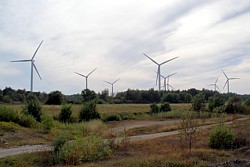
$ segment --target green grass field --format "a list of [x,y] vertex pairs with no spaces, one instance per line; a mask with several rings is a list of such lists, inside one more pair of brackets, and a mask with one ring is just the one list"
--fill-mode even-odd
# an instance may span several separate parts
[[[102,114],[113,114],[132,113],[145,113],[150,111],[150,104],[98,104],[97,106],[97,110]],[[55,116],[59,114],[61,109],[61,105],[42,105],[42,111],[52,116]],[[187,104],[186,103],[182,104],[170,104],[171,108],[175,111],[190,110],[191,106],[191,104]],[[24,106],[25,105],[19,104],[0,104],[2,105],[11,108],[16,111],[21,111]],[[81,105],[72,105],[73,115],[77,116],[81,109]]]

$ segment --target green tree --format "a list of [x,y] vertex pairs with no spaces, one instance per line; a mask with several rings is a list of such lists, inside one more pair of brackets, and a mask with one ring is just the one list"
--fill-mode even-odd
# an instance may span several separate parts
[[171,111],[170,103],[166,102],[162,103],[160,107],[160,111],[163,112]]
[[194,112],[187,111],[182,115],[179,127],[180,130],[181,140],[184,135],[184,139],[188,142],[190,156],[191,154],[192,148],[194,141],[197,127],[197,123],[198,124],[196,120],[197,116]]
[[192,95],[188,93],[187,93],[185,97],[185,101],[183,102],[187,103],[191,103],[192,101]]
[[201,93],[199,93],[195,96],[194,97],[192,102],[192,106],[193,110],[198,111],[202,110],[204,107],[205,98],[203,94]]
[[61,105],[63,100],[63,96],[61,92],[59,91],[53,91],[48,94],[48,99],[46,103],[46,104],[53,105],[51,104],[56,105]]
[[4,97],[3,95],[3,103],[12,103],[12,100],[10,96],[9,95],[5,95]]
[[79,115],[79,120],[82,121],[88,121],[92,119],[98,119],[100,118],[100,114],[97,110],[96,106],[96,102],[94,101],[88,101],[90,102],[85,102],[82,107]]
[[215,94],[214,96],[210,97],[209,98],[208,103],[208,107],[210,111],[212,111],[216,108],[224,105],[225,103],[225,101],[222,95],[220,94]]
[[88,89],[84,89],[81,94],[83,99],[83,102],[87,102],[95,100],[97,97],[96,93],[95,92]]
[[150,105],[151,111],[151,113],[159,113],[160,110],[159,109],[158,105],[155,103],[154,103]]
[[209,135],[209,145],[211,148],[218,149],[228,149],[232,148],[234,139],[234,136],[231,130],[232,129],[230,129],[224,125],[220,125],[213,129]]
[[230,98],[226,104],[225,108],[225,112],[231,114],[239,113],[240,114],[244,113],[244,107],[242,105],[241,99],[237,97],[233,97],[231,98]]
[[59,121],[63,122],[64,123],[69,123],[72,113],[72,108],[71,110],[72,106],[70,105],[65,105],[67,104],[63,105],[62,104],[61,111],[59,114]]
[[28,100],[26,103],[26,104],[22,112],[27,115],[29,115],[33,116],[36,120],[36,121],[41,122],[42,108],[38,100]]

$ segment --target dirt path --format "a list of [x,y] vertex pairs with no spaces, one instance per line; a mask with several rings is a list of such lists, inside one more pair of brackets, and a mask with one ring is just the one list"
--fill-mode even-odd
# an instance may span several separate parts
[[[9,157],[7,156],[12,156],[24,153],[30,153],[35,152],[48,151],[53,149],[53,147],[49,145],[35,145],[29,146],[31,145],[25,145],[27,146],[23,146],[14,148],[4,149],[0,149],[0,158]],[[136,141],[153,139],[155,138],[167,136],[174,135],[178,134],[179,132],[177,129],[176,131],[164,132],[151,134],[134,136],[128,136],[126,140],[130,142]],[[145,126],[154,125],[153,122],[156,123],[160,123],[160,122],[165,125],[168,122],[160,121],[154,121],[153,120],[152,124],[148,122],[149,123],[143,124],[137,124],[139,125],[134,124],[128,127],[129,128],[131,129],[132,128]],[[207,125],[198,127],[198,129],[205,129],[213,127],[219,124],[213,124],[211,125]],[[124,141],[124,138],[122,136],[121,138],[117,138],[115,139],[115,143],[120,143],[120,142]],[[121,129],[122,131],[124,127],[117,127],[116,131],[119,132]],[[239,119],[236,120],[239,121],[250,119],[248,118],[241,118]],[[169,121],[168,124],[170,124],[170,122],[174,123],[177,121],[175,120],[173,121]],[[233,122],[231,121],[223,124],[230,124]]]
[[173,120],[166,120],[158,121],[142,120],[128,120],[120,122],[116,122],[112,124],[112,123],[110,124],[111,128],[112,131],[116,133],[123,132],[126,127],[126,130],[137,128],[143,127],[156,125],[157,127],[157,125],[162,126],[167,125],[171,125],[179,122],[179,120],[177,119]]

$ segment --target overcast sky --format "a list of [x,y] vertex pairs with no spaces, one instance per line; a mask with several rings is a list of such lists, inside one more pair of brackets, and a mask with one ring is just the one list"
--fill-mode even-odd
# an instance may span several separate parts
[[157,66],[141,53],[145,53],[156,61],[160,63],[177,56],[179,58],[161,66],[161,74],[166,76],[172,73],[178,73],[170,78],[170,84],[176,89],[184,90],[191,88],[200,89],[204,88],[213,90],[213,86],[206,86],[215,82],[218,76],[218,87],[225,93],[227,88],[222,89],[226,80],[221,71],[222,68],[228,76],[241,78],[230,82],[230,91],[242,94],[250,94],[250,0],[244,0],[133,0],[93,0],[89,1],[85,0],[0,0],[0,89],[4,89],[7,85],[15,89],[23,89],[30,90],[30,63],[11,63],[12,60],[31,59],[36,49],[42,40],[44,41],[35,57],[35,63],[41,76],[42,80],[34,72],[34,91],[47,92],[59,90],[66,94],[80,93],[85,87],[85,78],[73,73],[76,72],[86,75],[97,68],[88,78],[88,88],[99,93],[106,88],[111,89],[111,86],[102,80],[112,82],[119,78],[121,79],[114,85],[114,92],[124,91],[128,89],[144,89],[157,88],[155,83]]

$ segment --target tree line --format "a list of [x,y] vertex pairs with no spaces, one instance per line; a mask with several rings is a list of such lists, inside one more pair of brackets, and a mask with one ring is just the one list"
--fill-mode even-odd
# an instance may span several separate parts
[[148,90],[130,89],[122,92],[118,92],[114,97],[110,96],[108,89],[102,91],[97,93],[95,91],[87,89],[83,90],[80,94],[66,95],[62,94],[62,92],[57,90],[49,93],[43,92],[34,92],[26,91],[25,89],[21,90],[20,89],[16,90],[10,87],[6,87],[6,88],[2,90],[0,88],[0,103],[25,103],[30,95],[35,96],[41,103],[46,104],[60,104],[65,103],[80,104],[86,101],[94,100],[98,103],[104,104],[107,103],[114,103],[118,104],[131,103],[145,104],[154,103],[164,102],[175,103],[190,103],[194,101],[194,97],[200,93],[204,96],[204,102],[209,102],[209,98],[219,95],[223,97],[223,99],[227,99],[231,97],[236,97],[242,100],[246,100],[246,99],[250,98],[250,95],[240,95],[231,93],[229,94],[222,94],[216,91],[209,90],[205,89],[199,90],[192,88],[187,90],[163,91],[160,92],[152,88]]

